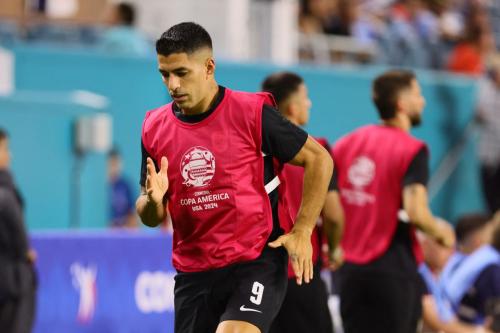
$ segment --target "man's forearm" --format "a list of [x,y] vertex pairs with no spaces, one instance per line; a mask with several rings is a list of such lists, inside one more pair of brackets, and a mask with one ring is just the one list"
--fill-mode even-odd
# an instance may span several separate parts
[[330,221],[323,219],[323,229],[325,233],[328,243],[329,248],[333,250],[337,248],[340,244],[343,232],[343,225]]
[[166,215],[166,211],[163,203],[158,204],[152,201],[148,201],[148,198],[146,194],[141,194],[136,202],[136,208],[137,212],[140,217],[143,224],[150,227],[155,227],[159,225],[165,219]]
[[403,206],[408,216],[410,222],[417,228],[426,234],[436,239],[441,238],[442,234],[439,228],[436,220],[432,214],[428,205],[427,192],[424,186],[420,184],[406,186],[403,192]]
[[302,230],[311,233],[315,226],[318,217],[324,204],[329,182],[331,178],[333,170],[333,162],[329,154],[325,151],[316,155],[304,164],[304,176],[302,202],[293,229],[294,231]]
[[421,208],[422,212],[418,213],[416,218],[410,220],[415,226],[415,227],[431,237],[437,238],[440,234],[437,223],[435,219],[431,213],[427,208]]
[[338,191],[332,190],[327,193],[322,213],[323,219],[323,229],[327,238],[329,247],[331,250],[335,250],[340,244],[343,233],[345,219],[343,210],[341,205],[339,196]]
[[447,224],[440,223],[438,219],[435,218],[427,207],[422,207],[423,213],[420,213],[417,218],[413,218],[410,216],[411,222],[419,229],[429,236],[433,238],[440,244],[446,247],[453,247],[455,243],[455,239],[454,234],[452,228],[448,228],[443,227]]

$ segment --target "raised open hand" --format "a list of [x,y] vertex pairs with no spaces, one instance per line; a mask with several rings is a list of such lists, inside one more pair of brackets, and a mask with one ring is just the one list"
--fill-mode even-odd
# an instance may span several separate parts
[[169,187],[168,174],[167,172],[168,168],[168,161],[166,157],[161,157],[161,166],[159,172],[156,172],[156,168],[152,159],[148,157],[147,160],[147,176],[145,186],[146,192],[148,197],[148,201],[152,201],[158,205],[163,203],[163,198]]

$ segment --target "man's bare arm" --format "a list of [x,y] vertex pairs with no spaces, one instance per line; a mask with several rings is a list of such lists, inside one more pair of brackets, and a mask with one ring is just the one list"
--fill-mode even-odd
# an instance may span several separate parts
[[302,200],[294,226],[289,233],[280,237],[276,240],[270,243],[269,246],[274,247],[284,246],[289,253],[298,284],[302,284],[302,278],[307,284],[313,277],[312,248],[310,240],[311,234],[316,224],[316,221],[323,206],[328,186],[333,170],[333,162],[329,154],[326,149],[309,136],[307,141],[290,163],[304,167],[304,175]]
[[329,191],[326,196],[325,203],[322,213],[323,219],[323,229],[327,238],[329,247],[331,268],[333,269],[337,268],[342,264],[343,258],[342,251],[340,247],[340,243],[343,233],[345,220],[344,213],[340,200],[339,193],[336,191]]
[[291,164],[304,167],[304,175],[302,200],[293,229],[296,230],[308,230],[310,235],[316,224],[316,221],[323,207],[328,189],[328,185],[333,173],[333,162],[330,155],[323,146],[310,137],[309,137],[303,147],[298,153],[290,162]]
[[428,203],[427,191],[424,185],[417,183],[405,186],[403,190],[403,207],[408,215],[410,223],[414,224],[419,230],[432,237],[439,243],[447,247],[452,247],[455,243],[453,232],[447,232],[445,228],[440,228],[437,222],[431,212]]
[[422,317],[423,321],[426,326],[434,331],[438,332],[447,333],[488,333],[489,331],[484,328],[480,326],[476,326],[465,323],[459,321],[455,318],[447,322],[445,322],[439,318],[437,307],[433,295],[425,295],[422,299]]

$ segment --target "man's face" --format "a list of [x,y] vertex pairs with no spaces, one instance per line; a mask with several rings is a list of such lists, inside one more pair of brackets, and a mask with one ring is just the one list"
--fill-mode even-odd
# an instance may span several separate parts
[[108,159],[108,178],[112,180],[118,178],[121,172],[121,161],[120,157],[116,156],[113,156]]
[[309,120],[309,113],[312,103],[308,95],[308,90],[305,84],[301,83],[297,90],[294,94],[290,96],[290,105],[294,113],[293,118],[296,119],[298,125],[303,126],[307,124]]
[[5,139],[0,139],[0,169],[8,169],[10,166],[10,161],[11,159],[9,147],[7,138],[3,138]]
[[407,89],[401,93],[400,97],[401,105],[403,110],[408,116],[413,127],[418,126],[421,122],[422,115],[425,104],[425,99],[422,95],[420,86],[416,80],[413,80],[409,89]]
[[482,246],[486,244],[487,244],[490,239],[492,229],[491,228],[491,224],[487,223],[485,226],[478,230],[472,233],[470,237],[470,241],[472,248],[477,249]]
[[434,240],[429,237],[425,237],[427,238],[421,243],[425,261],[430,268],[434,270],[441,271],[446,264],[449,258],[453,253],[455,249],[443,247]]
[[175,103],[183,110],[190,110],[195,109],[206,96],[209,86],[209,80],[213,74],[214,65],[214,61],[211,55],[211,51],[207,49],[203,49],[195,51],[191,54],[183,53],[174,53],[167,56],[158,55],[158,67],[163,79],[164,83],[168,89],[170,95]]

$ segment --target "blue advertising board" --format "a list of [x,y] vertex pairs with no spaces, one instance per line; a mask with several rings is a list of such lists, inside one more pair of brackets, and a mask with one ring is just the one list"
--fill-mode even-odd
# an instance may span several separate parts
[[168,333],[173,332],[174,312],[173,294],[175,270],[171,267],[171,235],[165,232],[149,233],[138,231],[113,231],[95,232],[65,232],[32,234],[31,239],[32,245],[38,254],[37,266],[39,282],[37,312],[34,333],[80,333]]

